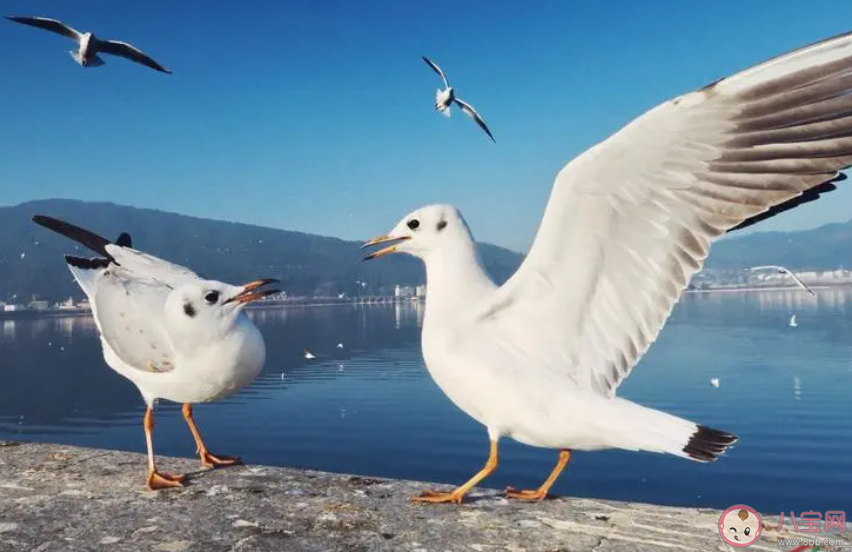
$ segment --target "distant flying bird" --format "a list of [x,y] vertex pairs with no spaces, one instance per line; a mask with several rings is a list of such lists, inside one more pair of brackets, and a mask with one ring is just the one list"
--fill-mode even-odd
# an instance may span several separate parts
[[711,378],[710,382],[711,386],[718,388],[720,383],[719,378],[715,377],[713,378]]
[[769,270],[775,270],[779,273],[789,275],[797,285],[815,297],[814,291],[806,285],[791,271],[785,267],[777,265],[765,265],[763,266],[758,266],[749,268],[748,271]]
[[114,244],[89,231],[50,217],[36,216],[34,222],[71,239],[98,253],[99,257],[85,258],[67,255],[65,260],[76,280],[88,297],[100,336],[105,360],[111,368],[134,383],[142,394],[147,406],[144,423],[148,454],[147,487],[152,490],[183,485],[184,475],[168,475],[157,470],[153,449],[153,408],[157,398],[183,403],[183,414],[194,438],[203,467],[211,467],[239,464],[239,458],[213,455],[207,448],[192,417],[192,404],[210,402],[232,395],[253,381],[260,372],[266,357],[264,340],[258,329],[242,310],[245,305],[271,294],[277,290],[257,291],[261,287],[276,280],[261,279],[238,287],[215,281],[202,279],[188,269],[132,249],[130,236],[123,233]]
[[113,40],[100,40],[91,32],[82,33],[57,20],[40,17],[29,17],[7,16],[6,18],[15,22],[49,31],[73,39],[78,45],[78,49],[69,52],[75,61],[83,67],[96,67],[105,64],[104,60],[98,56],[99,53],[116,55],[146,66],[160,72],[171,74],[170,71],[132,45],[127,43]]
[[795,313],[793,314],[790,319],[789,324],[790,327],[796,327],[798,326]]
[[307,359],[313,359],[317,358],[308,350],[305,350],[304,353],[304,358]]
[[429,286],[422,330],[422,355],[430,375],[451,401],[485,427],[491,446],[483,468],[462,485],[448,492],[427,491],[413,500],[423,503],[461,503],[467,493],[499,467],[498,441],[507,436],[528,445],[559,450],[556,466],[539,489],[507,492],[509,498],[541,501],[575,452],[615,448],[669,454],[700,462],[713,462],[737,441],[737,436],[617,396],[617,390],[657,338],[693,275],[701,269],[715,239],[768,213],[782,212],[820,192],[852,163],[852,37],[850,33],[802,48],[659,104],[563,166],[557,176],[534,242],[523,263],[501,287],[487,275],[468,224],[454,206],[429,205],[406,215],[387,234],[368,241],[363,247],[383,246],[365,257],[371,259],[401,251],[423,260]]
[[341,299],[345,297],[345,292],[342,292],[337,295],[339,299]]
[[461,108],[463,112],[472,118],[496,144],[496,141],[482,118],[474,108],[469,104],[456,97],[454,89],[449,84],[444,72],[435,63],[423,55],[422,58],[442,79],[444,84],[444,89],[437,89],[436,96],[435,107],[439,112],[447,117],[451,117],[451,106],[454,101]]
[[341,343],[338,343],[337,346],[338,349],[343,349],[344,347],[344,346],[341,341]]

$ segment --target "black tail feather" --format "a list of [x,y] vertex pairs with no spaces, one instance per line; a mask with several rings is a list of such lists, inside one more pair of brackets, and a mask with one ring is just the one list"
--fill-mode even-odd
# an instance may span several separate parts
[[682,450],[693,459],[704,462],[714,461],[731,446],[738,441],[738,437],[733,434],[699,425],[696,432],[692,436],[687,444]]
[[89,231],[63,221],[49,217],[40,215],[35,215],[32,220],[36,223],[46,228],[69,238],[86,247],[113,262],[115,261],[106,250],[106,245],[112,243],[100,236]]
[[119,235],[119,236],[114,243],[119,246],[123,247],[132,248],[132,241],[131,237],[128,233],[124,232]]

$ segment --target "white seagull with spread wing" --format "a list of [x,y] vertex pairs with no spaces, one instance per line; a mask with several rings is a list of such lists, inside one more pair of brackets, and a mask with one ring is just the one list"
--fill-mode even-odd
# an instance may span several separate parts
[[422,59],[442,78],[444,85],[444,89],[437,89],[436,94],[435,109],[447,117],[451,117],[451,106],[454,101],[461,108],[463,112],[472,118],[492,140],[496,143],[496,141],[482,118],[478,113],[471,105],[456,97],[454,89],[450,86],[446,77],[441,68],[427,57],[422,56]]
[[521,267],[501,288],[484,271],[472,234],[457,208],[444,205],[427,206],[408,215],[386,235],[367,242],[366,246],[390,244],[366,258],[402,251],[423,259],[429,285],[422,334],[423,355],[432,378],[456,405],[487,428],[492,449],[485,467],[470,480],[451,492],[426,492],[415,501],[460,503],[467,492],[498,467],[498,439],[508,436],[525,444],[561,450],[556,468],[538,490],[508,492],[511,498],[541,500],[576,450],[620,449],[666,453],[701,462],[715,461],[738,437],[618,397],[615,392],[658,335],[693,274],[701,268],[714,238],[811,200],[832,189],[840,171],[852,165],[852,35],[846,34],[794,51],[657,106],[564,166],[558,175],[533,246]]

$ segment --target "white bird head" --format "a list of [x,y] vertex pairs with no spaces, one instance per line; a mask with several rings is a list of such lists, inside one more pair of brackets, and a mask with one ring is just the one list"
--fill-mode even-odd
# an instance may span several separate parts
[[474,241],[468,225],[458,210],[451,205],[430,205],[417,210],[404,217],[388,234],[371,239],[363,245],[362,249],[386,243],[391,244],[365,257],[365,260],[375,259],[392,253],[401,252],[426,260],[433,252],[452,247],[474,247]]
[[201,339],[219,339],[231,329],[245,306],[264,297],[279,292],[273,289],[258,291],[260,287],[278,281],[271,279],[263,279],[250,282],[241,287],[210,280],[189,282],[172,291],[165,304],[166,324],[171,335]]

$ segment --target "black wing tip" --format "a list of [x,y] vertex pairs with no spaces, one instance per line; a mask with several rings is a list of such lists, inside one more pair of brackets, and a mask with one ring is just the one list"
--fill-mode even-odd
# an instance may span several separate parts
[[738,436],[730,433],[718,430],[701,425],[698,425],[696,430],[690,438],[687,444],[682,450],[692,459],[703,462],[708,462],[715,461],[726,451],[739,440]]
[[34,215],[31,220],[35,223],[74,241],[97,253],[101,256],[114,261],[106,250],[106,246],[110,244],[108,240],[90,231],[61,220],[47,216],[41,215]]
[[836,183],[844,181],[848,178],[846,174],[842,172],[838,172],[837,174],[814,186],[808,189],[799,195],[774,206],[769,209],[751,217],[745,220],[739,224],[727,230],[728,233],[743,229],[795,208],[801,205],[812,202],[820,198],[822,194],[829,193],[837,189]]
[[106,268],[110,265],[110,260],[103,258],[86,258],[69,255],[64,255],[65,260],[68,265],[76,268],[88,270],[94,270]]

